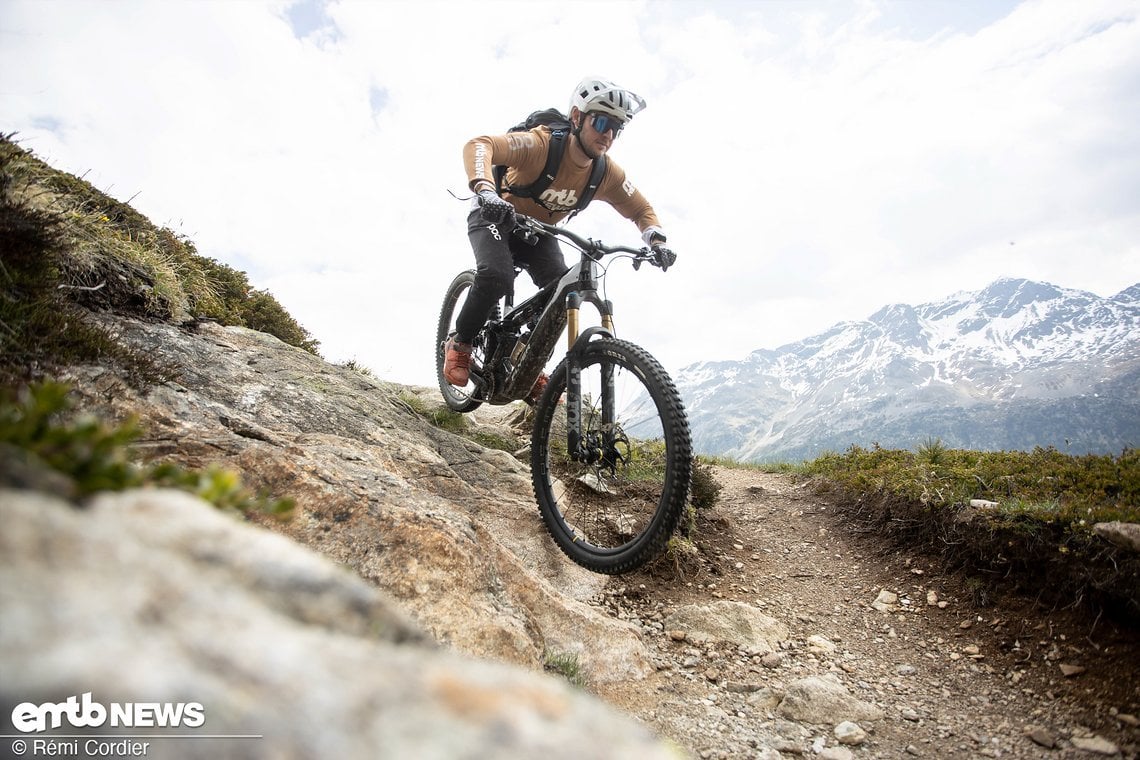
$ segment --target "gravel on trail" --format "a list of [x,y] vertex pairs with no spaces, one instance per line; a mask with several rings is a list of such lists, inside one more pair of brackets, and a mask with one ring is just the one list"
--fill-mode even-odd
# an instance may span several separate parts
[[1080,609],[1045,609],[1029,598],[983,598],[969,580],[941,571],[936,561],[853,529],[839,517],[837,507],[789,476],[717,466],[713,471],[722,488],[717,505],[701,512],[691,544],[632,574],[613,578],[592,603],[640,628],[655,657],[657,671],[645,681],[596,687],[597,693],[700,758],[975,758],[1137,758],[1140,753],[1140,631],[1125,629]]

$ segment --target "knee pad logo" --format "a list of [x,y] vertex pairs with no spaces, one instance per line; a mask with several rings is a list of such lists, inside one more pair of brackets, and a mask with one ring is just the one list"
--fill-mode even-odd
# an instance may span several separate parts
[[487,226],[491,234],[497,241],[501,241],[502,238],[495,224],[493,222]]

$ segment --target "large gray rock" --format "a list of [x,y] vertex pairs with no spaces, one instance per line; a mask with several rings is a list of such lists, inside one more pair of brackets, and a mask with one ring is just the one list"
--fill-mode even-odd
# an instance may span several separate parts
[[540,668],[547,653],[576,655],[586,677],[594,684],[642,678],[654,671],[647,650],[634,626],[604,616],[584,602],[599,594],[607,580],[570,562],[552,542],[539,519],[526,467],[505,452],[489,449],[431,425],[413,410],[408,390],[326,362],[264,333],[205,322],[192,329],[104,316],[123,343],[173,369],[173,380],[138,393],[103,367],[76,370],[81,405],[118,417],[135,415],[146,430],[143,453],[198,469],[216,464],[240,472],[246,485],[297,501],[297,518],[288,524],[264,523],[344,565],[396,598],[406,612],[438,641],[461,652]]
[[168,729],[131,728],[129,732],[262,736],[256,739],[152,739],[148,758],[241,758],[674,757],[675,750],[652,737],[644,728],[559,679],[511,666],[474,660],[438,647],[384,594],[349,571],[279,535],[245,523],[187,495],[174,491],[146,490],[104,495],[82,510],[48,495],[0,490],[0,706],[6,723],[17,703],[57,703],[90,692],[90,700],[106,706],[127,702],[200,703],[205,724]]

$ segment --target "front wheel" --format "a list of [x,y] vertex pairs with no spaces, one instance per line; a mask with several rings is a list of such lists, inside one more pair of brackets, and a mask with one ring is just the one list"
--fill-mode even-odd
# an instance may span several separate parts
[[[544,523],[557,544],[572,560],[597,573],[616,574],[632,571],[658,555],[677,526],[687,501],[692,469],[692,450],[687,418],[679,395],[664,368],[645,350],[627,341],[605,338],[587,343],[579,356],[580,402],[563,397],[569,380],[568,357],[554,371],[536,410],[531,456],[533,487]],[[567,415],[579,418],[581,435],[573,452],[567,438]]]
[[[462,413],[470,412],[481,406],[482,401],[474,397],[474,392],[470,383],[463,388],[450,384],[443,375],[446,343],[449,337],[455,333],[455,322],[474,282],[475,274],[474,270],[467,270],[456,276],[448,288],[440,312],[437,328],[435,346],[435,356],[438,384],[445,402],[451,410]],[[482,365],[483,353],[480,345],[474,347],[472,358],[473,368]]]

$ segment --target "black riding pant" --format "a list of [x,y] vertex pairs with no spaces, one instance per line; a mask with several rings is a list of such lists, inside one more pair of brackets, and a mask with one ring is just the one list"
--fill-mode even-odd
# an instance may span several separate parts
[[540,236],[535,244],[531,245],[511,233],[511,221],[501,225],[490,223],[483,218],[476,207],[468,216],[468,233],[476,261],[476,275],[465,302],[456,320],[456,338],[459,342],[470,343],[484,323],[495,303],[513,290],[516,266],[524,268],[536,286],[541,287],[562,276],[568,269],[557,241],[549,236]]

